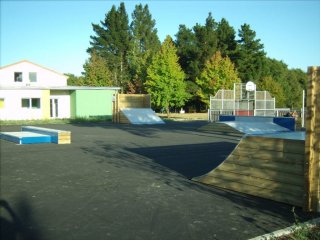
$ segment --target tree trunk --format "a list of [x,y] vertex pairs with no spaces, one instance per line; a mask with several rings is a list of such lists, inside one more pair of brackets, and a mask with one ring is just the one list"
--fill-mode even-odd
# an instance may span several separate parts
[[166,106],[167,119],[168,117],[169,119],[170,114],[170,110],[169,106]]

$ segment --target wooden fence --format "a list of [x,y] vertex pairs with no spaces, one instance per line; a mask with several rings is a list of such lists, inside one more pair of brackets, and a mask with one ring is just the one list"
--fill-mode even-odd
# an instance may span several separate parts
[[127,119],[121,111],[121,109],[128,108],[151,108],[151,100],[150,95],[146,94],[117,94],[115,97],[113,104],[113,122],[118,123],[129,123],[128,119]]

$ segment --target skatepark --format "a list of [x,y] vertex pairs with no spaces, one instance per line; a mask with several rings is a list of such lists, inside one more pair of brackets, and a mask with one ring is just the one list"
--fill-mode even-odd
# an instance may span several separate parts
[[[214,129],[214,124],[210,125],[205,121],[195,122],[165,122],[167,124],[147,125],[81,124],[49,125],[43,127],[53,128],[72,132],[72,144],[25,144],[19,145],[12,142],[1,140],[1,187],[2,209],[10,208],[18,220],[11,222],[16,230],[32,239],[211,239],[249,239],[291,225],[294,220],[292,212],[292,205],[282,203],[201,184],[189,179],[207,173],[221,163],[234,149],[244,134],[229,127]],[[1,132],[20,131],[21,126],[1,126]],[[307,219],[311,216],[301,212],[301,208],[296,208],[296,212],[302,219]],[[4,219],[10,220],[10,214],[6,211],[2,211]]]
[[[58,133],[58,137],[49,135],[51,143],[24,144],[6,139],[1,139],[1,237],[7,239],[203,239],[249,239],[287,227],[297,221],[302,222],[319,216],[319,183],[318,178],[319,158],[318,139],[318,127],[316,117],[317,103],[307,105],[308,111],[306,134],[294,132],[289,118],[268,117],[251,119],[248,102],[247,118],[220,115],[220,123],[203,121],[175,122],[168,121],[160,124],[129,124],[133,117],[120,107],[115,108],[117,122],[127,122],[127,124],[115,124],[110,122],[98,123],[45,124],[40,127],[29,126],[28,130],[44,131]],[[1,132],[20,132],[24,126],[1,126]],[[311,100],[317,93],[311,82],[308,96]],[[59,133],[69,133],[61,135],[63,144],[59,144]],[[134,119],[138,121],[146,121],[143,116]],[[52,139],[58,139],[56,143],[51,145]],[[66,136],[73,138],[66,141]]]

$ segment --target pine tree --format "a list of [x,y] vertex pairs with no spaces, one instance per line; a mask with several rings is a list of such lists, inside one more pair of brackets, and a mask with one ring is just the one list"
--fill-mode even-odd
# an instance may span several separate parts
[[237,45],[237,43],[235,39],[235,31],[233,27],[231,27],[226,19],[222,18],[218,25],[217,30],[217,34],[218,42],[217,47],[223,57],[229,56],[228,57],[232,60],[234,60],[234,56]]
[[240,39],[238,42],[238,47],[236,55],[236,66],[239,73],[239,76],[243,82],[251,81],[258,82],[263,76],[264,67],[265,63],[265,53],[263,50],[264,46],[260,43],[260,39],[256,39],[256,32],[252,30],[248,24],[244,24],[239,31],[238,35]]
[[130,91],[134,93],[136,92],[140,93],[144,92],[143,86],[146,80],[147,75],[146,70],[150,64],[152,57],[160,48],[161,44],[157,35],[157,31],[155,27],[155,20],[153,20],[148,8],[148,5],[143,6],[140,4],[135,6],[135,10],[132,14],[132,22],[130,26],[131,33],[132,37],[131,41],[132,47],[128,57],[130,62],[130,72],[132,78],[130,84]]
[[220,89],[232,89],[234,83],[240,82],[237,72],[234,65],[228,57],[222,57],[221,53],[218,51],[207,61],[203,70],[200,75],[196,80],[196,82],[199,86],[198,95],[202,101],[209,107],[209,103],[210,95],[214,95]]
[[182,107],[187,99],[188,95],[186,91],[185,75],[180,66],[178,61],[178,57],[176,53],[176,49],[172,40],[170,36],[167,36],[162,45],[159,52],[154,55],[151,65],[147,68],[147,80],[145,84],[147,91],[151,96],[152,103],[157,107],[164,108],[169,116],[170,111],[170,107]]
[[124,3],[122,2],[117,10],[114,4],[110,11],[106,15],[104,21],[100,21],[100,25],[98,24],[92,24],[95,35],[90,37],[92,41],[90,42],[91,46],[88,50],[88,52],[96,51],[97,54],[102,57],[106,60],[112,74],[112,79],[114,83],[118,86],[122,87],[123,89],[127,89],[128,85],[127,87],[129,77],[128,64],[128,60],[127,56],[131,46],[130,43],[130,35],[128,17],[125,7]]
[[217,24],[213,18],[210,12],[206,20],[205,25],[196,24],[192,29],[188,29],[185,25],[180,25],[178,33],[176,35],[177,38],[176,43],[178,50],[178,54],[180,61],[181,66],[187,75],[186,77],[187,81],[187,89],[188,93],[192,96],[187,104],[192,108],[196,108],[198,111],[202,108],[202,104],[198,97],[196,93],[199,91],[198,86],[196,83],[196,79],[200,74],[207,60],[217,51],[217,47],[218,41],[216,30],[217,30]]
[[206,22],[204,26],[197,24],[193,27],[193,30],[195,34],[197,41],[197,48],[199,49],[198,53],[199,65],[199,70],[201,71],[205,64],[208,59],[213,56],[213,54],[217,51],[217,47],[218,41],[216,30],[217,28],[217,24],[213,18],[211,12],[209,12],[209,14],[207,18],[206,17]]

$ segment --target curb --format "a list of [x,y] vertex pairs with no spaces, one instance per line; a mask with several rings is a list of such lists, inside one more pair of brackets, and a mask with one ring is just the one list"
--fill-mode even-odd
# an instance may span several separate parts
[[[292,232],[301,228],[301,226],[299,226],[293,225],[293,226],[285,228],[285,229],[278,230],[271,233],[266,234],[256,237],[249,239],[250,240],[268,240],[273,239],[276,237],[278,237],[292,233]],[[317,225],[320,224],[320,218],[316,218],[309,221],[300,224],[298,225],[303,225],[307,227],[312,227]]]

